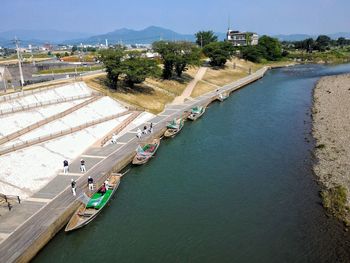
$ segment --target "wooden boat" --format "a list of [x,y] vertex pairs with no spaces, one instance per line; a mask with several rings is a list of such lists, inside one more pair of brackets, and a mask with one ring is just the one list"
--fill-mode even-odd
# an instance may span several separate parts
[[225,93],[220,93],[218,97],[218,100],[222,102],[223,101],[230,96],[229,95],[226,91],[226,93],[224,92]]
[[154,139],[152,142],[152,143],[145,144],[143,147],[139,146],[136,150],[137,153],[136,154],[132,162],[132,163],[136,165],[140,165],[145,163],[154,155],[158,148],[160,144],[160,139]]
[[184,119],[182,118],[178,118],[180,119],[175,119],[167,125],[167,129],[164,134],[165,137],[173,137],[178,133],[180,132],[184,125]]
[[100,190],[105,186],[103,186],[95,193],[90,197],[87,204],[82,203],[73,215],[70,220],[65,229],[66,232],[72,231],[80,228],[86,225],[96,218],[97,216],[102,210],[109,201],[116,191],[120,183],[120,174],[113,174],[108,179],[108,190],[104,193],[100,193]]
[[203,107],[197,106],[191,109],[191,113],[188,117],[188,119],[193,121],[197,119],[204,114],[204,113],[206,109],[206,107]]

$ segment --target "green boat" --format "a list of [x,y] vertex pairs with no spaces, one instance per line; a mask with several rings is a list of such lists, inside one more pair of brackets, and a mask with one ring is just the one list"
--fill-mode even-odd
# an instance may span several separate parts
[[193,121],[197,119],[204,114],[204,113],[206,109],[206,107],[203,107],[197,106],[191,109],[191,113],[188,117],[188,119]]
[[175,119],[169,123],[168,122],[167,129],[164,134],[165,137],[173,137],[183,128],[184,124],[184,119],[182,118],[178,118],[180,119]]
[[73,215],[70,220],[65,229],[66,232],[72,231],[80,228],[86,225],[92,221],[102,210],[114,194],[118,187],[120,183],[120,175],[111,175],[108,179],[108,189],[103,193],[100,191],[103,186],[95,193],[91,196],[86,204],[82,203]]

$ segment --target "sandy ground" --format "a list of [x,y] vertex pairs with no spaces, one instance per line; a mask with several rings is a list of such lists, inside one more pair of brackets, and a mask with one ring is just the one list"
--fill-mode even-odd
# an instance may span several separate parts
[[348,193],[347,197],[348,205],[350,205],[350,199],[349,195],[350,191],[350,74],[337,76],[325,77],[320,80],[317,85],[314,92],[313,122],[313,134],[316,140],[316,155],[319,161],[314,168],[315,173],[319,178],[322,184],[328,188],[339,185],[344,186]]

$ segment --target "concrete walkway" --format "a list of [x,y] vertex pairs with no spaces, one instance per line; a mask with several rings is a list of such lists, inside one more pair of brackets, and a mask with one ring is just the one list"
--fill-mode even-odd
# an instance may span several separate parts
[[200,67],[193,80],[188,84],[186,88],[181,95],[177,97],[173,100],[172,104],[180,104],[182,103],[191,96],[192,92],[198,81],[202,79],[205,74],[207,70],[207,67]]
[[[74,177],[77,181],[77,196],[87,191],[87,176],[93,177],[96,184],[101,185],[111,172],[118,172],[130,163],[135,154],[135,150],[141,142],[135,135],[137,127],[118,138],[118,144],[111,144],[104,147],[93,147],[89,149],[71,163],[69,174],[60,174],[53,180],[28,200],[17,206],[11,211],[1,217],[0,226],[0,248],[1,262],[26,262],[33,258],[38,252],[68,221],[70,217],[79,205],[77,198],[72,195],[70,187],[70,179]],[[154,133],[143,138],[143,141],[151,139],[155,137],[159,137],[164,133],[167,122],[175,118],[183,115],[183,113],[198,105],[205,105],[216,99],[221,92],[231,92],[237,90],[250,83],[262,77],[268,68],[264,68],[247,77],[223,87],[217,91],[213,91],[178,105],[173,104],[168,106],[163,112],[149,121],[154,124]],[[79,159],[83,157],[86,161],[87,172],[83,174],[79,171]],[[142,128],[144,124],[138,126]]]

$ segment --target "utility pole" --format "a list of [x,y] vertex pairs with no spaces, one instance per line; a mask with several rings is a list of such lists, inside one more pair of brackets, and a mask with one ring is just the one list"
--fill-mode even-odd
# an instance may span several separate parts
[[24,84],[23,71],[22,73],[21,57],[19,47],[19,42],[15,36],[15,41],[17,52],[18,62],[19,66],[20,78],[21,85],[21,89],[23,89]]
[[200,35],[201,39],[201,48],[203,48],[203,35],[202,34]]

